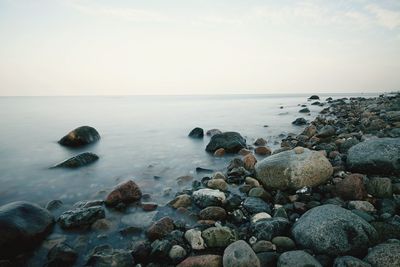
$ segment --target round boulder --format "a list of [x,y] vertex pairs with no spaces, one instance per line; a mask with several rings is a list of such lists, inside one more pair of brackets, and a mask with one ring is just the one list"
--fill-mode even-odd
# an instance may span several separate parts
[[217,149],[222,148],[228,153],[236,153],[242,149],[247,147],[246,145],[246,141],[239,133],[235,132],[225,132],[220,134],[216,134],[212,136],[210,141],[206,147],[206,151],[214,153]]
[[58,141],[58,143],[64,146],[77,147],[83,146],[97,141],[100,139],[100,136],[96,129],[92,127],[88,126],[82,126],[73,130],[66,135]]

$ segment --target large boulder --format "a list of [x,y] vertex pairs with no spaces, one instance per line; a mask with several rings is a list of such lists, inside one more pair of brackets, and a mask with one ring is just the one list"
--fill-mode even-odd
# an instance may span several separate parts
[[400,240],[389,240],[388,242],[380,244],[370,249],[367,256],[363,259],[367,262],[373,266],[380,267],[385,267],[400,266]]
[[305,248],[311,249],[317,253],[333,255],[345,255],[343,254],[356,255],[365,252],[368,247],[376,241],[377,237],[377,232],[372,226],[360,217],[351,212],[336,205],[326,204],[312,209],[306,212],[292,227],[292,234],[295,239],[297,244]]
[[239,152],[242,148],[246,148],[246,141],[239,133],[235,132],[225,132],[220,134],[216,134],[212,136],[210,141],[206,147],[206,151],[214,153],[217,149],[222,148],[228,153],[235,153]]
[[0,259],[10,258],[33,248],[44,239],[51,229],[54,221],[53,217],[49,211],[29,202],[17,201],[19,202],[13,202],[0,207]]
[[347,165],[350,170],[354,172],[359,172],[369,174],[400,174],[400,138],[381,138],[377,139],[373,139],[365,141],[353,146],[348,150]]
[[58,141],[58,143],[64,146],[77,147],[83,146],[97,141],[100,139],[100,136],[96,129],[92,127],[88,126],[82,126],[73,130],[66,135]]
[[66,160],[59,163],[52,167],[53,168],[77,168],[85,166],[90,164],[93,163],[99,159],[99,158],[96,154],[88,152],[84,152]]
[[332,166],[326,157],[320,152],[310,150],[305,148],[302,153],[297,154],[295,150],[288,150],[268,157],[259,162],[255,165],[256,177],[263,185],[265,188],[280,189],[278,190],[292,189],[296,190],[307,186],[312,187],[324,183],[332,174],[333,170]]
[[256,254],[250,246],[246,242],[242,240],[238,240],[227,247],[224,252],[223,257],[223,267],[260,267],[260,263],[258,258]]

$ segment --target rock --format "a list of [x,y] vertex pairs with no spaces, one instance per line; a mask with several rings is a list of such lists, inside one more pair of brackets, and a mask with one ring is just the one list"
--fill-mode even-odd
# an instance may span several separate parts
[[272,152],[270,148],[263,146],[258,146],[260,147],[256,147],[255,152],[258,155],[271,155]]
[[201,128],[197,127],[193,129],[192,129],[188,136],[192,138],[203,138],[204,134],[204,130]]
[[275,217],[277,218],[273,218],[260,220],[255,223],[251,225],[251,231],[252,233],[257,239],[270,241],[273,237],[278,236],[285,235],[287,231],[289,228],[290,224],[288,220],[280,217]]
[[222,267],[222,257],[219,255],[202,255],[198,256],[192,256],[187,258],[179,264],[178,263],[177,267],[201,267],[205,266],[210,267]]
[[363,180],[363,175],[359,174],[351,174],[346,177],[346,178],[339,182],[335,185],[335,194],[344,200],[362,200],[366,198],[367,197],[367,193]]
[[201,235],[201,230],[191,229],[186,231],[184,236],[191,246],[193,250],[201,250],[205,249],[205,246],[204,241]]
[[294,150],[284,151],[266,158],[256,164],[255,168],[256,174],[256,178],[262,183],[265,188],[270,188],[283,190],[288,189],[292,189],[296,190],[306,186],[311,187],[324,183],[332,175],[333,169],[329,161],[320,152],[304,149],[303,154],[296,154]]
[[169,252],[169,258],[174,262],[179,262],[185,258],[187,254],[186,250],[181,246],[179,245],[173,245]]
[[260,198],[256,197],[247,197],[243,203],[243,207],[250,213],[253,214],[262,212],[271,213],[270,207],[269,207],[268,203],[267,203]]
[[303,118],[296,118],[295,121],[292,122],[293,125],[300,126],[307,124],[307,120],[306,120]]
[[174,230],[174,224],[172,219],[168,217],[164,217],[159,220],[155,222],[149,227],[147,231],[147,235],[150,240],[154,240],[163,238],[164,237],[170,232]]
[[271,218],[271,215],[265,212],[259,212],[261,213],[254,214],[251,218],[251,220],[250,220],[252,224],[256,223],[256,222],[264,219],[268,219]]
[[270,241],[260,240],[261,241],[257,241],[252,247],[255,253],[263,252],[267,252],[274,251],[276,250],[276,246],[271,242]]
[[226,176],[221,172],[217,172],[212,175],[212,179],[221,179],[226,180]]
[[253,170],[255,165],[257,161],[257,160],[254,155],[250,153],[251,154],[248,154],[243,157],[244,167],[248,170]]
[[100,219],[94,222],[91,227],[92,230],[100,232],[106,232],[113,228],[113,224],[114,225],[110,220],[103,218],[104,219]]
[[272,243],[278,247],[280,249],[284,251],[293,250],[296,246],[293,240],[288,237],[284,236],[277,236],[272,239]]
[[260,253],[257,253],[257,257],[258,257],[260,261],[260,265],[263,266],[276,266],[279,254],[275,252],[264,252]]
[[100,219],[105,218],[105,212],[103,207],[99,206],[93,206],[95,207],[83,208],[79,208],[72,210],[67,211],[61,214],[58,220],[58,222],[62,228],[67,229],[74,228],[87,227],[93,224],[96,220]]
[[368,193],[378,198],[391,198],[393,193],[392,183],[390,179],[388,178],[374,177],[369,180],[367,184],[367,189]]
[[87,201],[83,200],[85,201],[80,201],[76,202],[73,206],[73,208],[87,208],[95,206],[101,206],[105,203],[104,202],[103,200],[91,200]]
[[44,209],[33,203],[20,201],[7,204],[0,207],[0,260],[3,259],[11,258],[19,254],[32,249],[44,239],[51,230],[54,221],[52,216],[48,210]]
[[304,109],[300,109],[299,112],[300,113],[310,113],[310,110],[307,108],[302,108]]
[[237,236],[235,231],[228,227],[223,226],[221,227],[212,227],[208,228],[202,232],[202,236],[208,248],[214,248],[219,247],[224,248],[226,247],[237,240]]
[[88,260],[85,266],[100,267],[114,266],[123,267],[130,267],[134,265],[134,260],[130,252],[130,251],[119,249],[114,249],[108,245],[100,245],[102,246],[95,247]]
[[190,196],[186,194],[183,194],[178,196],[173,200],[168,203],[168,205],[169,205],[176,209],[184,207],[183,208],[189,207],[191,204],[191,198]]
[[253,250],[246,242],[242,240],[238,240],[227,247],[224,252],[223,257],[223,267],[260,267],[260,263],[258,258]]
[[212,179],[208,181],[207,186],[212,189],[217,189],[222,191],[226,191],[228,188],[228,184],[224,181],[226,180],[220,179]]
[[374,206],[370,203],[367,201],[350,201],[348,204],[348,208],[351,209],[355,209],[360,210],[366,212],[375,212],[376,210]]
[[341,142],[339,150],[341,153],[345,153],[347,154],[349,149],[355,145],[358,145],[356,144],[361,143],[355,138],[348,138],[350,139],[346,139],[342,144]]
[[254,187],[256,188],[252,188],[248,193],[248,196],[251,197],[256,197],[260,198],[265,201],[270,201],[272,198],[270,194],[261,187]]
[[183,175],[185,176],[181,176],[177,178],[176,177],[177,184],[180,186],[184,185],[192,181],[193,180],[193,176],[189,175]]
[[131,247],[132,253],[131,253],[134,258],[135,261],[138,262],[143,263],[148,261],[149,260],[149,256],[151,251],[151,247],[149,242],[140,240],[140,241],[134,241]]
[[280,256],[278,260],[277,267],[322,267],[322,265],[312,256],[304,251],[300,250],[296,250],[298,251],[289,251],[282,254]]
[[245,179],[245,183],[251,187],[252,188],[256,187],[260,187],[260,185],[257,179],[250,177],[246,177]]
[[158,205],[157,203],[151,202],[143,202],[142,201],[141,206],[144,211],[153,211],[157,209]]
[[313,137],[317,132],[317,129],[315,125],[310,125],[306,127],[302,133],[302,135],[304,135],[308,137],[309,138]]
[[320,99],[318,95],[312,95],[307,99],[312,100],[319,100]]
[[206,134],[208,136],[212,136],[218,134],[223,134],[221,133],[223,132],[218,129],[211,129],[207,131]]
[[372,139],[365,141],[353,146],[348,150],[347,165],[350,170],[354,172],[359,172],[369,174],[400,174],[400,138],[379,138],[377,139]]
[[122,216],[121,221],[123,224],[139,229],[145,229],[149,227],[152,223],[156,216],[158,212],[157,211],[145,212],[140,212],[136,211],[136,212],[128,214]]
[[322,129],[319,130],[317,135],[316,136],[320,138],[327,138],[332,136],[335,135],[336,131],[336,130],[333,126],[329,125],[324,126]]
[[140,200],[142,196],[142,193],[139,187],[136,183],[131,180],[127,180],[129,181],[123,182],[118,185],[110,192],[106,198],[105,203],[106,205],[111,206],[115,206],[121,203],[127,204]]
[[305,248],[313,249],[313,252],[331,255],[341,255],[345,254],[354,255],[361,253],[367,249],[369,245],[373,243],[377,238],[377,232],[372,226],[361,218],[350,211],[342,208],[336,205],[328,204],[313,208],[302,215],[298,221],[292,226],[292,234],[298,244]]
[[63,202],[60,200],[52,200],[47,203],[45,208],[50,211],[53,210],[55,210],[59,208],[63,205]]
[[367,256],[364,259],[365,262],[367,262],[373,266],[380,267],[385,267],[400,266],[400,242],[397,240],[393,240],[393,241],[385,243],[380,244],[370,249]]
[[81,126],[68,133],[68,134],[59,140],[58,143],[64,146],[77,147],[82,146],[98,141],[100,138],[100,136],[96,129],[92,127],[88,126]]
[[240,150],[239,150],[238,154],[244,156],[248,154],[252,153],[249,149],[243,148]]
[[88,152],[84,152],[66,160],[61,162],[50,168],[77,168],[85,166],[90,164],[93,163],[99,159],[99,158],[96,154]]
[[296,147],[293,149],[296,154],[300,154],[304,153],[304,148],[302,147]]
[[223,208],[215,206],[210,206],[200,211],[199,215],[200,219],[204,220],[208,220],[221,221],[226,219],[227,215],[226,211]]
[[215,149],[214,156],[217,157],[223,157],[225,154],[225,150],[224,148],[220,148],[216,150]]
[[69,266],[73,266],[78,257],[78,255],[76,251],[66,244],[64,243],[59,243],[54,246],[49,252],[47,256],[48,261],[46,265],[48,267]]
[[254,143],[254,145],[259,146],[264,146],[268,143],[267,142],[264,138],[258,138]]
[[167,239],[156,239],[156,240],[152,242],[151,247],[150,258],[153,259],[158,262],[163,262],[168,261],[169,255],[169,251],[170,251],[172,247],[172,242]]
[[223,202],[224,203],[226,198],[224,193],[218,190],[208,189],[200,189],[196,191],[194,191],[192,196],[195,203],[200,207],[204,208],[210,206],[221,206]]
[[363,261],[357,258],[350,256],[343,256],[335,259],[333,266],[334,267],[372,267],[370,264]]
[[240,149],[245,148],[246,148],[246,141],[239,133],[235,132],[225,132],[225,133],[213,135],[209,143],[206,147],[206,151],[210,152],[214,152],[218,149],[220,148],[224,148],[227,153],[237,153]]

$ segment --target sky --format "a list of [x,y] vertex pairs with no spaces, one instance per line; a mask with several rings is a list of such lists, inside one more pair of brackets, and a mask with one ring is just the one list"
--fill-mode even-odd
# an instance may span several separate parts
[[282,0],[276,1],[260,0],[147,0],[0,0],[0,95],[74,95],[197,94],[244,94],[374,92],[400,90],[400,0],[394,0]]

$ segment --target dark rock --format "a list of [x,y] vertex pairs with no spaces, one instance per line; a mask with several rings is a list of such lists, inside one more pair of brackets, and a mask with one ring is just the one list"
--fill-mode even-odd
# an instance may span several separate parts
[[20,201],[18,202],[13,202],[0,207],[0,259],[4,259],[11,258],[19,254],[32,249],[44,239],[50,231],[54,222],[53,217],[48,210],[42,208],[32,203]]
[[218,129],[211,129],[207,131],[206,134],[208,136],[212,136],[218,134],[223,134],[221,133],[223,132]]
[[340,145],[339,151],[342,153],[347,153],[349,149],[355,145],[358,145],[356,144],[360,143],[357,138],[350,138],[348,139],[347,139],[341,144]]
[[136,183],[131,180],[118,184],[110,193],[109,193],[105,201],[105,204],[109,206],[115,206],[119,204],[120,203],[128,204],[137,201],[142,197],[142,193],[139,187]]
[[178,245],[174,245],[170,250],[168,256],[169,254],[169,257],[172,261],[174,263],[178,263],[184,259],[186,257],[187,253],[187,252],[182,246]]
[[102,206],[95,206],[94,207],[84,208],[79,208],[72,210],[67,211],[61,214],[58,220],[58,222],[62,228],[67,229],[74,228],[85,227],[89,226],[99,219],[105,218],[105,212]]
[[208,248],[224,248],[226,247],[237,240],[237,236],[236,232],[232,229],[228,227],[223,226],[221,227],[212,227],[208,228],[202,232],[202,236]]
[[64,203],[60,200],[52,200],[47,203],[45,208],[50,211],[53,210],[60,208],[63,204]]
[[251,225],[251,231],[256,238],[260,240],[266,240],[268,241],[277,236],[285,235],[290,225],[289,221],[283,218],[279,217],[278,217],[273,218],[260,220],[255,223]]
[[322,267],[322,265],[312,256],[304,251],[300,250],[296,250],[298,251],[289,251],[282,254],[280,256],[278,260],[277,266],[280,267]]
[[350,256],[343,256],[335,259],[333,267],[372,267],[370,264],[363,261],[357,258]]
[[312,95],[307,99],[312,100],[319,100],[320,99],[318,95]]
[[204,266],[211,267],[222,267],[222,256],[218,255],[214,255],[206,254],[208,255],[192,256],[187,258],[179,264],[178,263],[177,267],[200,267]]
[[226,219],[227,215],[226,211],[223,208],[215,206],[210,206],[200,211],[199,215],[200,219],[204,220],[208,220],[221,221]]
[[299,112],[300,113],[310,113],[310,110],[307,108],[302,108],[304,109],[300,109]]
[[149,261],[150,259],[149,254],[150,256],[151,248],[150,243],[143,241],[137,241],[133,243],[131,248],[132,252],[133,253],[131,253],[134,258],[136,262],[143,263],[145,263]]
[[171,241],[163,239],[165,240],[156,239],[151,245],[152,250],[151,251],[150,256],[154,261],[161,262],[165,262],[169,257],[169,252],[172,247]]
[[224,252],[223,259],[223,267],[261,267],[259,260],[257,256],[253,250],[246,242],[242,240],[238,240],[227,247]]
[[260,264],[262,266],[276,266],[277,260],[278,260],[279,254],[275,252],[263,252],[261,253],[257,253],[257,257],[259,258]]
[[258,138],[254,143],[255,146],[265,146],[267,143],[267,141],[263,138]]
[[321,129],[318,132],[317,137],[321,138],[325,138],[330,137],[336,133],[336,129],[332,126],[331,125],[327,125],[325,126]]
[[194,138],[203,138],[204,136],[204,130],[201,128],[197,127],[192,130],[191,131],[188,136]]
[[353,174],[349,175],[344,179],[335,185],[335,193],[344,200],[362,200],[366,198],[367,194],[367,192],[364,185],[363,179],[363,175],[359,174]]
[[275,244],[280,251],[284,251],[293,250],[296,246],[293,240],[288,237],[284,236],[277,236],[272,239],[272,243]]
[[390,240],[389,242],[380,244],[370,249],[367,256],[364,259],[364,261],[369,263],[373,266],[382,267],[389,267],[400,266],[400,240]]
[[132,267],[134,264],[134,260],[130,252],[126,250],[118,249],[114,249],[108,245],[100,245],[102,246],[95,247],[88,260],[85,266],[98,267],[116,266],[121,267]]
[[216,150],[220,148],[224,148],[227,153],[236,153],[242,149],[247,147],[246,142],[246,141],[239,133],[235,132],[226,132],[221,134],[217,134],[211,137],[211,139],[209,143],[206,147],[206,151],[214,153],[213,152]]
[[307,124],[307,120],[306,120],[303,118],[296,118],[295,121],[292,122],[292,124],[299,126],[305,125]]
[[155,222],[149,227],[147,231],[147,235],[151,241],[152,240],[161,239],[174,229],[174,225],[172,219],[168,217],[165,217]]
[[368,193],[378,198],[391,198],[393,193],[391,180],[389,178],[385,178],[375,177],[369,180],[367,184],[367,189]]
[[253,214],[263,212],[271,213],[271,210],[268,204],[260,198],[256,197],[247,197],[243,203],[243,207],[250,213]]
[[45,265],[48,267],[64,267],[73,266],[78,257],[78,255],[76,251],[66,244],[64,243],[59,243],[54,246],[49,252],[47,256],[48,260],[47,264]]
[[64,146],[77,147],[82,146],[98,141],[100,138],[100,136],[96,129],[92,127],[88,126],[81,126],[68,133],[68,134],[59,140],[58,143]]
[[96,154],[89,152],[84,152],[55,165],[56,166],[50,167],[53,168],[77,168],[85,166],[90,164],[93,163],[99,159],[99,158]]

